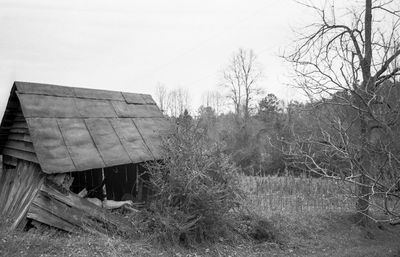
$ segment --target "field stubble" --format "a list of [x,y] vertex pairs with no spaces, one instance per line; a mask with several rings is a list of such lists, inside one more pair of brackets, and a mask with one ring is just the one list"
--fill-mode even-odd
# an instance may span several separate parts
[[285,176],[277,177],[279,176],[256,177],[244,176],[241,178],[243,190],[246,194],[245,206],[250,210],[267,217],[274,215],[291,215],[308,214],[312,213],[317,214],[323,214],[329,212],[346,212],[354,210],[355,199],[348,197],[345,192],[354,191],[354,186],[350,184],[344,184],[321,178]]

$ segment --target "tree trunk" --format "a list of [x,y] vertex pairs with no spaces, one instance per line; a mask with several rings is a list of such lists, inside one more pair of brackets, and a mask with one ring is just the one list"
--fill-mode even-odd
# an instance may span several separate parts
[[368,125],[366,119],[365,114],[360,114],[360,136],[361,144],[362,150],[361,148],[360,163],[361,165],[360,170],[360,174],[358,190],[357,194],[358,198],[356,205],[357,214],[357,218],[359,225],[364,226],[368,226],[369,214],[369,204],[371,189],[369,185],[369,181],[366,176],[366,174],[370,174],[371,168],[371,164],[368,149],[369,132]]
[[360,90],[359,91],[360,97],[357,97],[357,105],[359,109],[360,127],[360,142],[361,140],[360,163],[361,167],[359,167],[360,175],[359,181],[361,185],[358,188],[358,200],[356,206],[360,225],[365,227],[368,223],[370,193],[371,189],[366,175],[371,173],[372,166],[370,161],[368,148],[369,146],[370,132],[367,114],[362,111],[364,109],[368,109],[365,103],[368,103],[370,98],[369,91],[373,88],[374,84],[371,74],[372,50],[372,8],[372,0],[366,0],[366,7],[364,19],[365,29],[364,54],[364,58],[360,60],[363,79]]

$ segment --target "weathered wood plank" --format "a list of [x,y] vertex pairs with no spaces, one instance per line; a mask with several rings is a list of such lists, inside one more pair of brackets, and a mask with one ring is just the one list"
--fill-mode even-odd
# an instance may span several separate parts
[[[3,174],[3,170],[4,156],[2,155],[0,155],[0,181],[1,179]],[[1,188],[0,186],[0,190],[1,192]]]
[[9,133],[25,134],[29,134],[29,130],[28,129],[20,128],[10,128]]
[[7,155],[20,159],[30,161],[35,163],[39,163],[37,158],[36,155],[36,154],[19,150],[12,149],[5,147],[3,150],[3,154],[6,155]]
[[32,142],[32,141],[29,134],[9,134],[8,137],[8,139],[20,141],[33,143]]
[[8,210],[7,206],[6,208],[8,202],[10,201],[10,195],[12,195],[13,190],[14,186],[14,182],[15,174],[16,174],[15,170],[7,170],[8,175],[6,178],[5,184],[3,189],[1,193],[0,200],[2,203],[1,210],[4,217]]
[[25,122],[26,124],[26,121],[24,117],[15,117],[14,122]]
[[35,153],[35,151],[32,143],[28,142],[13,140],[14,139],[10,139],[6,141],[5,147],[11,149],[19,150],[27,152]]
[[46,180],[42,186],[41,191],[45,192],[51,197],[55,199],[79,210],[83,211],[95,219],[111,226],[116,230],[114,231],[120,231],[124,233],[131,231],[132,228],[129,222],[123,219],[116,216],[110,214],[105,210],[99,207],[83,198],[81,198],[75,194],[60,187],[50,181]]
[[27,214],[27,218],[33,219],[42,223],[47,224],[47,225],[56,227],[69,232],[77,232],[78,228],[75,226],[45,210],[34,204],[31,204],[29,210]]
[[17,161],[18,159],[14,157],[6,155],[4,155],[3,158],[3,163],[11,166],[15,166],[17,165]]
[[17,166],[17,168],[13,171],[14,175],[13,178],[13,183],[9,192],[9,195],[7,196],[7,200],[5,205],[4,206],[3,215],[8,217],[11,213],[13,204],[18,196],[17,194],[20,188],[21,180],[21,172],[24,172],[25,167],[21,167],[21,165]]
[[18,186],[18,189],[15,194],[13,201],[10,205],[8,215],[14,218],[19,215],[19,211],[22,209],[26,199],[30,193],[32,187],[37,186],[37,181],[35,181],[35,175],[40,172],[39,165],[20,160],[18,163],[16,171],[17,171],[17,178],[20,182]]
[[[92,220],[88,216],[88,214],[83,211],[73,207],[67,205],[59,201],[52,198],[51,196],[44,192],[40,192],[34,199],[33,203],[43,209],[64,220],[71,224],[76,226],[86,231],[91,232],[97,231],[105,233],[107,231],[100,226],[101,225]],[[57,223],[51,226],[57,227]]]
[[9,171],[8,169],[4,169],[1,177],[0,178],[0,213],[1,215],[5,202],[6,197],[5,199],[6,190],[7,190],[9,186],[9,182],[10,178],[7,178],[10,176]]
[[21,209],[17,210],[16,212],[17,214],[11,227],[11,229],[15,229],[20,226],[23,221],[26,217],[28,211],[33,200],[36,196],[43,183],[44,179],[41,175],[39,171],[35,172],[34,173],[34,178],[27,192],[22,200]]
[[12,128],[19,128],[28,129],[28,127],[26,121],[14,121],[11,127]]
[[13,212],[16,207],[19,207],[15,205],[21,204],[20,203],[19,198],[25,193],[26,189],[26,184],[25,186],[26,179],[30,179],[29,178],[30,173],[27,170],[25,165],[21,164],[22,161],[20,161],[19,164],[15,170],[16,174],[14,178],[13,190],[14,190],[13,194],[9,196],[9,199],[8,206],[6,206],[7,210],[6,215],[10,217],[13,217]]
[[39,190],[43,181],[43,176],[39,168],[38,170],[34,169],[31,170],[33,170],[32,174],[32,178],[29,179],[27,184],[25,193],[24,194],[20,200],[20,204],[19,208],[15,210],[16,213],[20,213],[25,207],[25,206],[29,204],[31,200],[29,200],[33,197],[32,194],[36,194],[35,191]]

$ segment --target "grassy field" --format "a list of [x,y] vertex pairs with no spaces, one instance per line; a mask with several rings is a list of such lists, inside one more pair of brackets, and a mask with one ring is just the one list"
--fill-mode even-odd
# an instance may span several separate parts
[[26,232],[9,232],[4,225],[0,231],[0,256],[172,256],[309,256],[377,256],[400,257],[400,232],[399,228],[388,225],[373,226],[367,229],[363,229],[355,225],[353,211],[354,201],[345,197],[337,184],[327,180],[311,178],[277,177],[241,177],[242,185],[247,197],[244,201],[244,208],[251,212],[267,218],[275,226],[279,236],[279,242],[267,242],[259,243],[255,241],[241,240],[235,242],[225,241],[222,237],[219,243],[208,245],[202,245],[195,248],[169,247],[163,247],[150,242],[148,238],[124,238],[102,235],[71,235],[53,229],[33,230]]

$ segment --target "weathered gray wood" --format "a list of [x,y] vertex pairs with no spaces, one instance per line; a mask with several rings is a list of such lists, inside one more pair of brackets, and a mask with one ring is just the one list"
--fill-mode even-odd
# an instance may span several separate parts
[[13,185],[16,190],[13,196],[8,198],[12,199],[7,212],[7,215],[13,219],[19,216],[21,211],[24,209],[25,205],[28,205],[27,199],[29,199],[32,192],[40,187],[41,173],[39,165],[32,163],[20,160],[15,171],[16,175],[14,179],[14,185]]
[[62,219],[51,213],[46,210],[45,210],[34,204],[31,204],[29,210],[27,214],[27,218],[33,219],[42,223],[47,224],[47,225],[56,227],[69,232],[78,232],[78,228],[75,226]]
[[14,176],[14,181],[12,194],[9,195],[8,200],[8,207],[7,205],[5,206],[6,212],[6,216],[13,217],[13,213],[15,209],[19,207],[18,205],[21,204],[20,199],[26,191],[26,187],[28,182],[25,180],[27,180],[31,179],[32,175],[27,169],[26,165],[22,164],[21,160],[15,171],[16,173],[15,178]]
[[[27,191],[24,197],[22,198],[20,207],[21,208],[16,211],[16,215],[14,219],[14,221],[11,227],[11,229],[16,229],[17,227],[21,227],[21,225],[26,217],[28,211],[33,200],[36,196],[43,183],[45,177],[41,176],[41,175],[40,171],[37,170],[32,172],[34,173],[34,178]],[[24,227],[26,226],[22,226],[22,228]]]
[[106,166],[114,166],[123,164],[127,164],[131,162],[127,152],[126,152],[108,119],[96,118],[98,119],[85,119],[85,123],[96,146]]
[[117,231],[120,231],[124,233],[131,231],[132,227],[128,221],[118,217],[110,214],[105,210],[97,206],[83,198],[81,198],[75,194],[60,187],[49,181],[45,181],[41,188],[41,191],[45,192],[51,197],[59,201],[84,212],[91,217],[110,226]]
[[24,128],[10,128],[9,133],[25,134],[29,134],[29,130]]
[[16,116],[14,120],[14,122],[26,122],[25,118],[23,116],[21,111],[21,116]]
[[11,139],[10,139],[6,141],[5,147],[11,149],[19,150],[27,152],[35,153],[35,151],[33,147],[33,144],[29,142],[19,141]]
[[42,170],[46,173],[56,173],[72,171],[77,170],[70,156],[61,133],[56,119],[48,118],[28,118],[27,121],[30,128],[32,141],[37,154],[37,158],[40,162]]
[[24,179],[28,177],[26,173],[28,172],[26,162],[22,161],[19,161],[16,168],[13,172],[14,174],[13,179],[13,183],[11,189],[7,198],[6,205],[5,203],[4,208],[3,215],[4,215],[8,217],[12,217],[12,213],[16,203],[17,202],[19,197],[25,190],[23,183]]
[[15,166],[17,165],[17,161],[18,159],[14,157],[5,155],[3,157],[3,163],[11,166]]
[[30,161],[35,163],[39,163],[39,162],[35,154],[30,152],[27,152],[19,150],[12,149],[5,147],[3,150],[3,154],[6,155],[7,155],[20,159]]
[[10,170],[8,171],[9,175],[6,179],[7,179],[6,182],[5,187],[2,193],[3,198],[2,199],[3,204],[2,205],[2,215],[5,216],[8,212],[8,207],[10,203],[11,200],[12,202],[13,193],[15,192],[16,188],[14,185],[16,183],[14,178],[16,177],[16,173],[15,170]]
[[4,156],[2,155],[0,155],[0,181],[1,179],[3,174],[3,170]]
[[77,171],[81,171],[95,168],[99,168],[106,167],[99,153],[85,124],[84,120],[80,119],[60,119],[57,121],[61,131],[62,135],[66,145],[69,153],[72,159]]
[[3,172],[0,182],[0,214],[3,212],[5,203],[7,199],[6,196],[8,195],[8,191],[10,188],[10,183],[12,183],[12,176],[11,178],[9,177],[13,175],[12,172],[8,169],[4,169]]
[[[40,192],[34,200],[33,204],[40,207],[40,208],[49,212],[63,220],[67,221],[68,223],[80,228],[85,231],[92,232],[97,231],[105,233],[106,231],[100,224],[91,219],[90,214],[76,208],[67,205],[53,198],[45,192]],[[58,223],[54,224],[47,224],[52,226],[57,227]],[[61,226],[60,229],[64,229]]]
[[20,141],[33,143],[32,142],[32,141],[29,134],[9,134],[8,137],[8,139]]
[[13,128],[20,128],[27,129],[28,127],[26,121],[14,121],[12,126],[10,127]]

